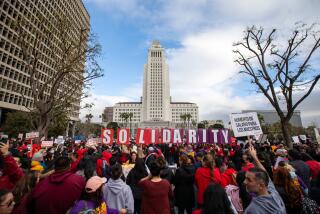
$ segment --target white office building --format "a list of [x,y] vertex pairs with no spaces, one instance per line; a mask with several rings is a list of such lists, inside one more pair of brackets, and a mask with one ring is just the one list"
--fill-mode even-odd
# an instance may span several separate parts
[[[172,102],[170,95],[169,72],[169,68],[166,62],[166,57],[164,48],[161,45],[159,41],[154,41],[148,51],[147,63],[144,66],[143,90],[142,97],[140,102],[118,102],[113,108],[113,122],[125,123],[124,119],[121,117],[121,113],[131,113],[131,123],[133,123],[133,127],[143,127],[141,128],[149,127],[153,128],[158,127],[172,127],[170,128],[179,127],[183,123],[188,123],[189,127],[192,121],[197,123],[199,119],[198,108],[197,104],[189,102]],[[190,115],[188,121],[181,118],[181,115]]]

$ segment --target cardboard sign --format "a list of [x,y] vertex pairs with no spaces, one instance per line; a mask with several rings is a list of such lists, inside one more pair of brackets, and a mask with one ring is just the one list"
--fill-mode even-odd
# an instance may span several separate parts
[[231,114],[230,117],[232,127],[235,137],[249,136],[254,135],[259,135],[263,134],[258,118],[257,113],[255,112],[248,112],[250,113],[235,114]]
[[40,137],[39,136],[39,132],[29,132],[31,133],[26,133],[26,139],[32,139]]
[[41,143],[41,147],[52,147],[54,142],[52,141],[42,141]]
[[107,144],[112,144],[113,142],[114,131],[113,129],[109,129],[105,128],[107,129],[103,129],[101,130],[101,134],[100,136],[102,140],[102,143]]
[[130,129],[128,128],[120,128],[122,129],[118,129],[117,132],[117,144],[129,144],[130,136]]

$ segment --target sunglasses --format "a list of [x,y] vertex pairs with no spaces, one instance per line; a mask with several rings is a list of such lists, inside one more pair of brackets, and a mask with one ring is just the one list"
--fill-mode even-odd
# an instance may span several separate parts
[[9,207],[13,205],[14,204],[14,200],[12,198],[12,200],[5,204],[0,205],[1,206],[5,206]]

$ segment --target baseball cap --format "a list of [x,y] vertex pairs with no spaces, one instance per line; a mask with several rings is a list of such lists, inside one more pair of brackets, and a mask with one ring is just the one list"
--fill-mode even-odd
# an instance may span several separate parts
[[107,182],[107,179],[104,177],[94,176],[92,177],[88,180],[86,184],[85,189],[87,193],[92,193],[96,191],[105,183]]

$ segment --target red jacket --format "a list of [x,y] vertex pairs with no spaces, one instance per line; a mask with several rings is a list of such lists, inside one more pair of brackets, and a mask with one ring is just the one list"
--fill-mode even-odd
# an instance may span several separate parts
[[55,214],[66,213],[68,209],[72,207],[75,201],[80,198],[81,194],[85,187],[85,180],[80,176],[75,174],[69,170],[65,171],[59,172],[54,173],[47,178],[40,182],[34,189],[30,196],[30,201],[29,212],[35,214],[39,213]]
[[195,183],[198,189],[197,196],[197,201],[199,204],[203,204],[203,195],[205,190],[209,184],[210,183],[214,183],[219,184],[221,183],[221,179],[220,172],[218,168],[215,168],[213,172],[213,180],[211,179],[210,172],[210,168],[206,167],[201,167],[197,169],[195,176]]
[[112,156],[112,153],[105,151],[102,152],[102,156],[101,158],[97,160],[96,167],[96,171],[98,176],[102,177],[103,159],[104,160],[105,160],[109,166],[109,163],[110,165],[109,161]]
[[3,158],[4,166],[4,167],[2,170],[1,168],[2,176],[0,176],[0,189],[6,188],[4,189],[12,190],[16,184],[24,174],[21,168],[20,169],[11,155],[7,155],[9,156],[3,157],[1,156],[0,158]]

